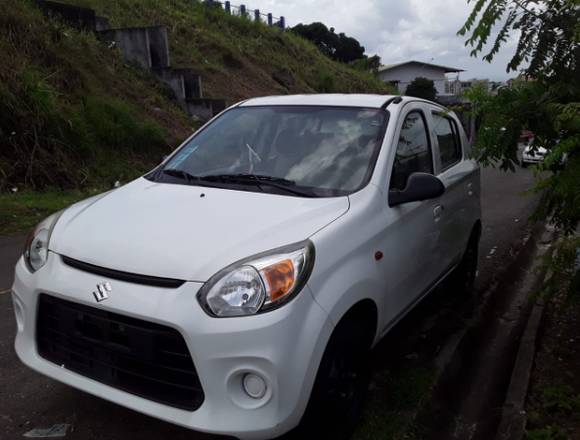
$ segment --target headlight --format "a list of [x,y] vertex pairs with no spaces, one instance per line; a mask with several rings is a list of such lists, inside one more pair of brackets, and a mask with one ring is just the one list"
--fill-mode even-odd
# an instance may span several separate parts
[[45,265],[48,255],[48,247],[51,234],[56,223],[62,212],[62,211],[50,216],[35,227],[29,234],[26,243],[24,253],[24,259],[30,271],[34,273],[35,272]]
[[201,305],[208,314],[218,317],[227,317],[251,315],[276,308],[293,298],[304,286],[311,272],[314,261],[314,248],[310,240],[296,244],[280,248],[237,262],[214,275],[202,288],[197,296]]

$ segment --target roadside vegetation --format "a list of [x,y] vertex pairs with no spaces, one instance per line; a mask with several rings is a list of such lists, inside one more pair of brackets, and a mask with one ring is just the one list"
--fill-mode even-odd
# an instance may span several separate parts
[[577,251],[580,245],[580,238],[564,240],[560,245],[558,253],[552,261],[547,262],[554,272],[543,292],[546,303],[544,325],[531,379],[531,387],[526,407],[528,417],[526,429],[526,438],[530,440],[563,440],[580,438],[580,378],[578,374],[580,367],[580,351],[577,346],[580,341],[580,319],[578,313],[580,306],[580,258]]
[[38,223],[51,214],[65,208],[78,201],[99,193],[106,189],[94,188],[93,189],[77,190],[46,190],[41,192],[35,191],[25,191],[12,194],[10,193],[0,193],[0,232],[0,236],[6,236],[18,234],[26,232],[32,229]]
[[133,178],[148,169],[191,131],[191,124],[184,113],[176,106],[157,82],[140,70],[124,64],[120,56],[97,41],[94,35],[76,31],[55,21],[45,19],[30,1],[15,2],[0,0],[3,12],[0,16],[0,177],[0,190],[4,192],[13,188],[32,190],[57,189],[76,189],[97,186],[111,186],[115,181]]
[[[556,254],[574,260],[580,245],[574,234],[580,222],[580,120],[580,0],[510,0],[476,0],[472,12],[459,34],[468,36],[466,44],[472,47],[472,56],[480,56],[485,49],[489,49],[482,59],[491,62],[512,33],[520,32],[516,51],[507,67],[508,71],[520,71],[519,77],[511,86],[502,88],[493,96],[476,87],[467,94],[473,105],[474,116],[482,123],[476,138],[475,155],[483,165],[498,166],[505,170],[514,170],[518,163],[517,142],[523,130],[534,132],[533,148],[544,147],[548,152],[544,162],[535,167],[536,190],[543,198],[534,216],[536,220],[549,221],[557,227],[561,236]],[[555,273],[559,273],[559,264],[552,260],[548,265]],[[486,45],[492,34],[497,36],[491,45]],[[570,245],[575,252],[565,251]]]
[[[521,69],[520,79],[511,86],[499,89],[496,97],[476,90],[468,96],[473,102],[476,115],[482,122],[477,136],[476,155],[483,165],[499,164],[502,169],[513,170],[517,164],[517,141],[523,130],[531,130],[535,135],[534,146],[543,146],[549,152],[544,163],[536,167],[536,188],[544,197],[537,214],[538,219],[545,220],[549,218],[566,234],[575,229],[580,219],[580,99],[580,0],[511,0],[476,0],[472,13],[459,33],[468,37],[466,44],[473,48],[471,54],[479,57],[487,47],[489,50],[482,58],[490,63],[512,33],[520,32],[516,51],[506,70],[516,72]],[[497,26],[501,27],[490,49],[487,43]]]

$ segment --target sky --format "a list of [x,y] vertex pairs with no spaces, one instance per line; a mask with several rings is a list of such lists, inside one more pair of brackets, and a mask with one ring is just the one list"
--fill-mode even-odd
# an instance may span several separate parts
[[[301,23],[322,22],[329,27],[334,27],[336,33],[342,32],[357,39],[365,48],[368,55],[378,54],[386,65],[404,61],[415,60],[464,69],[467,71],[460,74],[460,79],[487,78],[496,81],[502,81],[516,76],[515,72],[506,73],[506,67],[514,51],[516,41],[512,38],[501,50],[492,63],[470,57],[470,49],[464,46],[465,37],[456,36],[457,31],[463,24],[471,9],[466,0],[292,0],[246,0],[248,9],[259,9],[263,13],[271,12],[275,16],[285,16],[287,25],[292,26]],[[241,1],[232,1],[233,5]]]

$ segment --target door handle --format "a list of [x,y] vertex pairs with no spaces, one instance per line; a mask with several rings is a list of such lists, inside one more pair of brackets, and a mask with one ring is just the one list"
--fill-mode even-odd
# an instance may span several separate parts
[[444,207],[441,205],[436,205],[433,209],[433,216],[435,221],[439,221],[441,217],[442,211],[443,213]]

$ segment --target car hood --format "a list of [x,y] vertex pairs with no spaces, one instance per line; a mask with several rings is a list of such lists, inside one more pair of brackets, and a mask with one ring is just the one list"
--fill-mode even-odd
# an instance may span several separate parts
[[131,273],[204,282],[216,272],[240,259],[281,246],[304,240],[348,211],[349,205],[348,197],[322,198],[305,198],[265,193],[151,182],[142,178],[120,188],[73,205],[63,213],[54,228],[49,247],[53,252],[94,265]]

